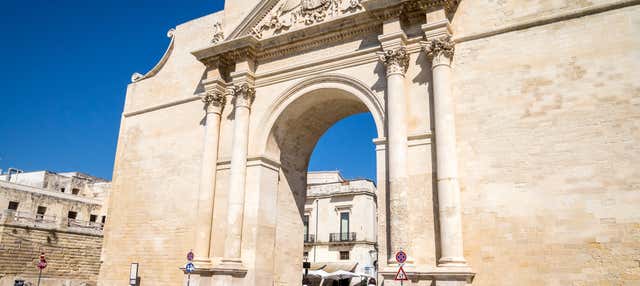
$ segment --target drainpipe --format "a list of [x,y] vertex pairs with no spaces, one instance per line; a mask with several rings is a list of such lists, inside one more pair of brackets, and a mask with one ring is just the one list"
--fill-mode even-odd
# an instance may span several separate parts
[[320,199],[316,198],[316,216],[315,220],[316,224],[315,230],[315,234],[314,251],[314,263],[316,262],[317,248],[317,244],[319,239],[318,230],[319,212],[319,200]]

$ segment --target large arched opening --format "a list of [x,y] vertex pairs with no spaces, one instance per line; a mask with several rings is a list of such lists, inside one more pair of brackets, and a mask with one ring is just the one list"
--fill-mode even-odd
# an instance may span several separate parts
[[[303,238],[304,230],[305,203],[307,191],[307,172],[310,158],[318,141],[325,132],[339,121],[354,114],[370,113],[375,124],[378,137],[384,137],[383,112],[381,101],[367,87],[356,80],[343,76],[332,75],[308,79],[286,91],[271,108],[270,117],[264,121],[267,128],[263,129],[265,144],[264,154],[279,161],[279,177],[277,189],[275,244],[273,264],[276,281],[284,282],[288,285],[299,285],[301,276],[301,264],[305,250]],[[384,155],[377,154],[377,174],[384,173],[385,166]],[[384,176],[378,176],[377,185],[384,185]]]

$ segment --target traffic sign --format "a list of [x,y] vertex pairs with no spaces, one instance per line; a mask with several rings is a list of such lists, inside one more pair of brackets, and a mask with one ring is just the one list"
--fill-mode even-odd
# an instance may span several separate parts
[[41,253],[39,263],[38,261],[37,268],[39,268],[41,270],[45,269],[47,266],[47,261],[46,261],[44,253]]
[[395,256],[396,261],[400,264],[402,264],[407,260],[407,256],[405,252],[402,250],[401,250],[397,252]]
[[195,265],[192,262],[188,262],[185,267],[185,271],[189,274],[195,271],[196,269]]
[[187,260],[189,261],[193,261],[194,257],[194,255],[193,251],[189,251],[187,255]]
[[395,277],[395,280],[398,281],[404,281],[408,280],[408,278],[406,272],[404,271],[402,266],[401,266],[398,271]]

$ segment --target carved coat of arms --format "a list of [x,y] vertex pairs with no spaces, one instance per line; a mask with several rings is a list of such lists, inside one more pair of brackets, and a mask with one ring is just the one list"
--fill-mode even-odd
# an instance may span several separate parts
[[302,3],[302,9],[305,10],[313,10],[322,6],[326,5],[329,1],[330,0],[302,0],[301,5]]

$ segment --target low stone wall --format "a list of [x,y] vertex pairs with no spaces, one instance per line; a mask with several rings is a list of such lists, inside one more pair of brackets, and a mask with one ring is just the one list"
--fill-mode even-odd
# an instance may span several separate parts
[[102,235],[68,231],[34,228],[4,224],[0,224],[0,286],[13,286],[16,279],[23,280],[36,286],[38,274],[37,264],[40,252],[45,252],[47,258],[48,266],[42,273],[41,286],[87,286],[96,285],[100,262],[100,256],[102,244]]

